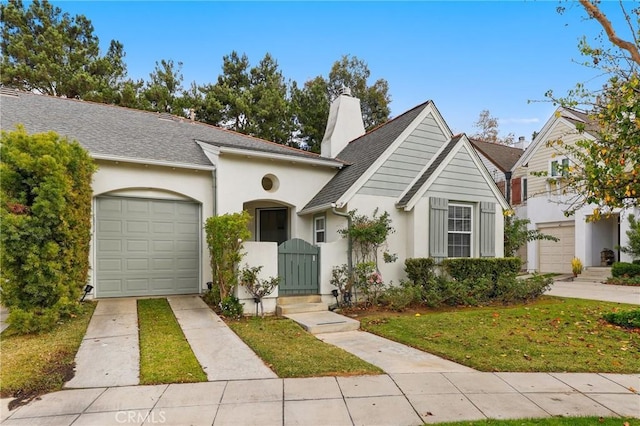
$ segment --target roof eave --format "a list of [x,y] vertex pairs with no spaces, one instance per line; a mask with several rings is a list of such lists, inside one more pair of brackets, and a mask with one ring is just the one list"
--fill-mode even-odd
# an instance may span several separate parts
[[229,154],[250,157],[270,159],[289,162],[294,162],[326,167],[341,169],[345,164],[339,161],[321,158],[312,158],[274,153],[238,148],[234,148],[222,146],[219,146],[219,154]]
[[96,160],[108,161],[138,164],[177,168],[212,171],[216,168],[212,165],[206,165],[183,163],[161,160],[151,159],[135,158],[105,154],[95,153],[90,153],[91,157]]

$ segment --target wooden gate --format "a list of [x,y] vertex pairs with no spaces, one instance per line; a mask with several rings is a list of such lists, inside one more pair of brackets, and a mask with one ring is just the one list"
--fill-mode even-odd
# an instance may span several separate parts
[[291,239],[281,244],[278,249],[278,273],[280,278],[280,282],[278,288],[279,295],[318,294],[319,290],[318,282],[319,280],[319,247],[313,245],[301,239]]

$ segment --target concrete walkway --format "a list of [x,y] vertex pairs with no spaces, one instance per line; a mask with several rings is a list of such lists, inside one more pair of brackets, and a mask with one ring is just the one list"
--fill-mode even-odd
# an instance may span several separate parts
[[100,300],[91,319],[84,338],[75,359],[75,376],[65,384],[65,388],[86,388],[135,385],[139,384],[139,350],[137,308],[136,300],[132,298],[121,298]]
[[177,296],[168,298],[171,307],[196,357],[206,373],[209,381],[225,380],[277,378],[276,374],[267,367],[264,363],[205,303],[199,296]]
[[7,426],[18,425],[120,425],[124,424],[207,425],[415,425],[448,421],[561,416],[607,416],[640,417],[640,396],[629,389],[640,389],[640,376],[634,375],[579,374],[453,372],[449,373],[408,373],[372,376],[222,381],[187,384],[80,389],[52,393],[10,412],[2,407],[2,424]]
[[555,280],[551,288],[544,294],[555,296],[606,301],[640,305],[640,287],[636,286],[627,286],[611,285],[594,282],[576,281],[565,281],[565,278]]
[[381,337],[364,331],[348,331],[344,332],[317,334],[316,338],[339,347],[380,368],[387,373],[391,374],[398,373],[454,372],[471,372],[476,371],[470,368],[439,357]]

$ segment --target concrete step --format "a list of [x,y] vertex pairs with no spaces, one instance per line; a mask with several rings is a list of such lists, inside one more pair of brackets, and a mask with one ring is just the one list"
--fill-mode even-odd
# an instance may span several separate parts
[[297,303],[293,304],[285,304],[276,306],[276,316],[285,316],[288,314],[292,314],[310,312],[317,312],[328,311],[328,304],[324,303]]
[[316,312],[289,314],[283,316],[291,319],[297,323],[310,333],[315,334],[328,333],[359,330],[360,325],[359,321],[328,311],[323,312]]
[[322,299],[320,295],[314,294],[312,295],[306,295],[286,296],[282,296],[277,298],[277,305],[297,304],[308,303],[321,303]]

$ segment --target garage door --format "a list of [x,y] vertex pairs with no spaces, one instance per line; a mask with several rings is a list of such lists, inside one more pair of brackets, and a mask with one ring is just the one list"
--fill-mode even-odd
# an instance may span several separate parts
[[558,242],[543,240],[539,240],[539,271],[543,273],[555,272],[558,273],[572,273],[571,263],[575,252],[575,227],[572,223],[560,226],[546,226],[548,227],[539,226],[539,230],[543,233],[559,238]]
[[199,204],[176,201],[113,197],[98,197],[96,203],[96,297],[146,296],[199,293]]

